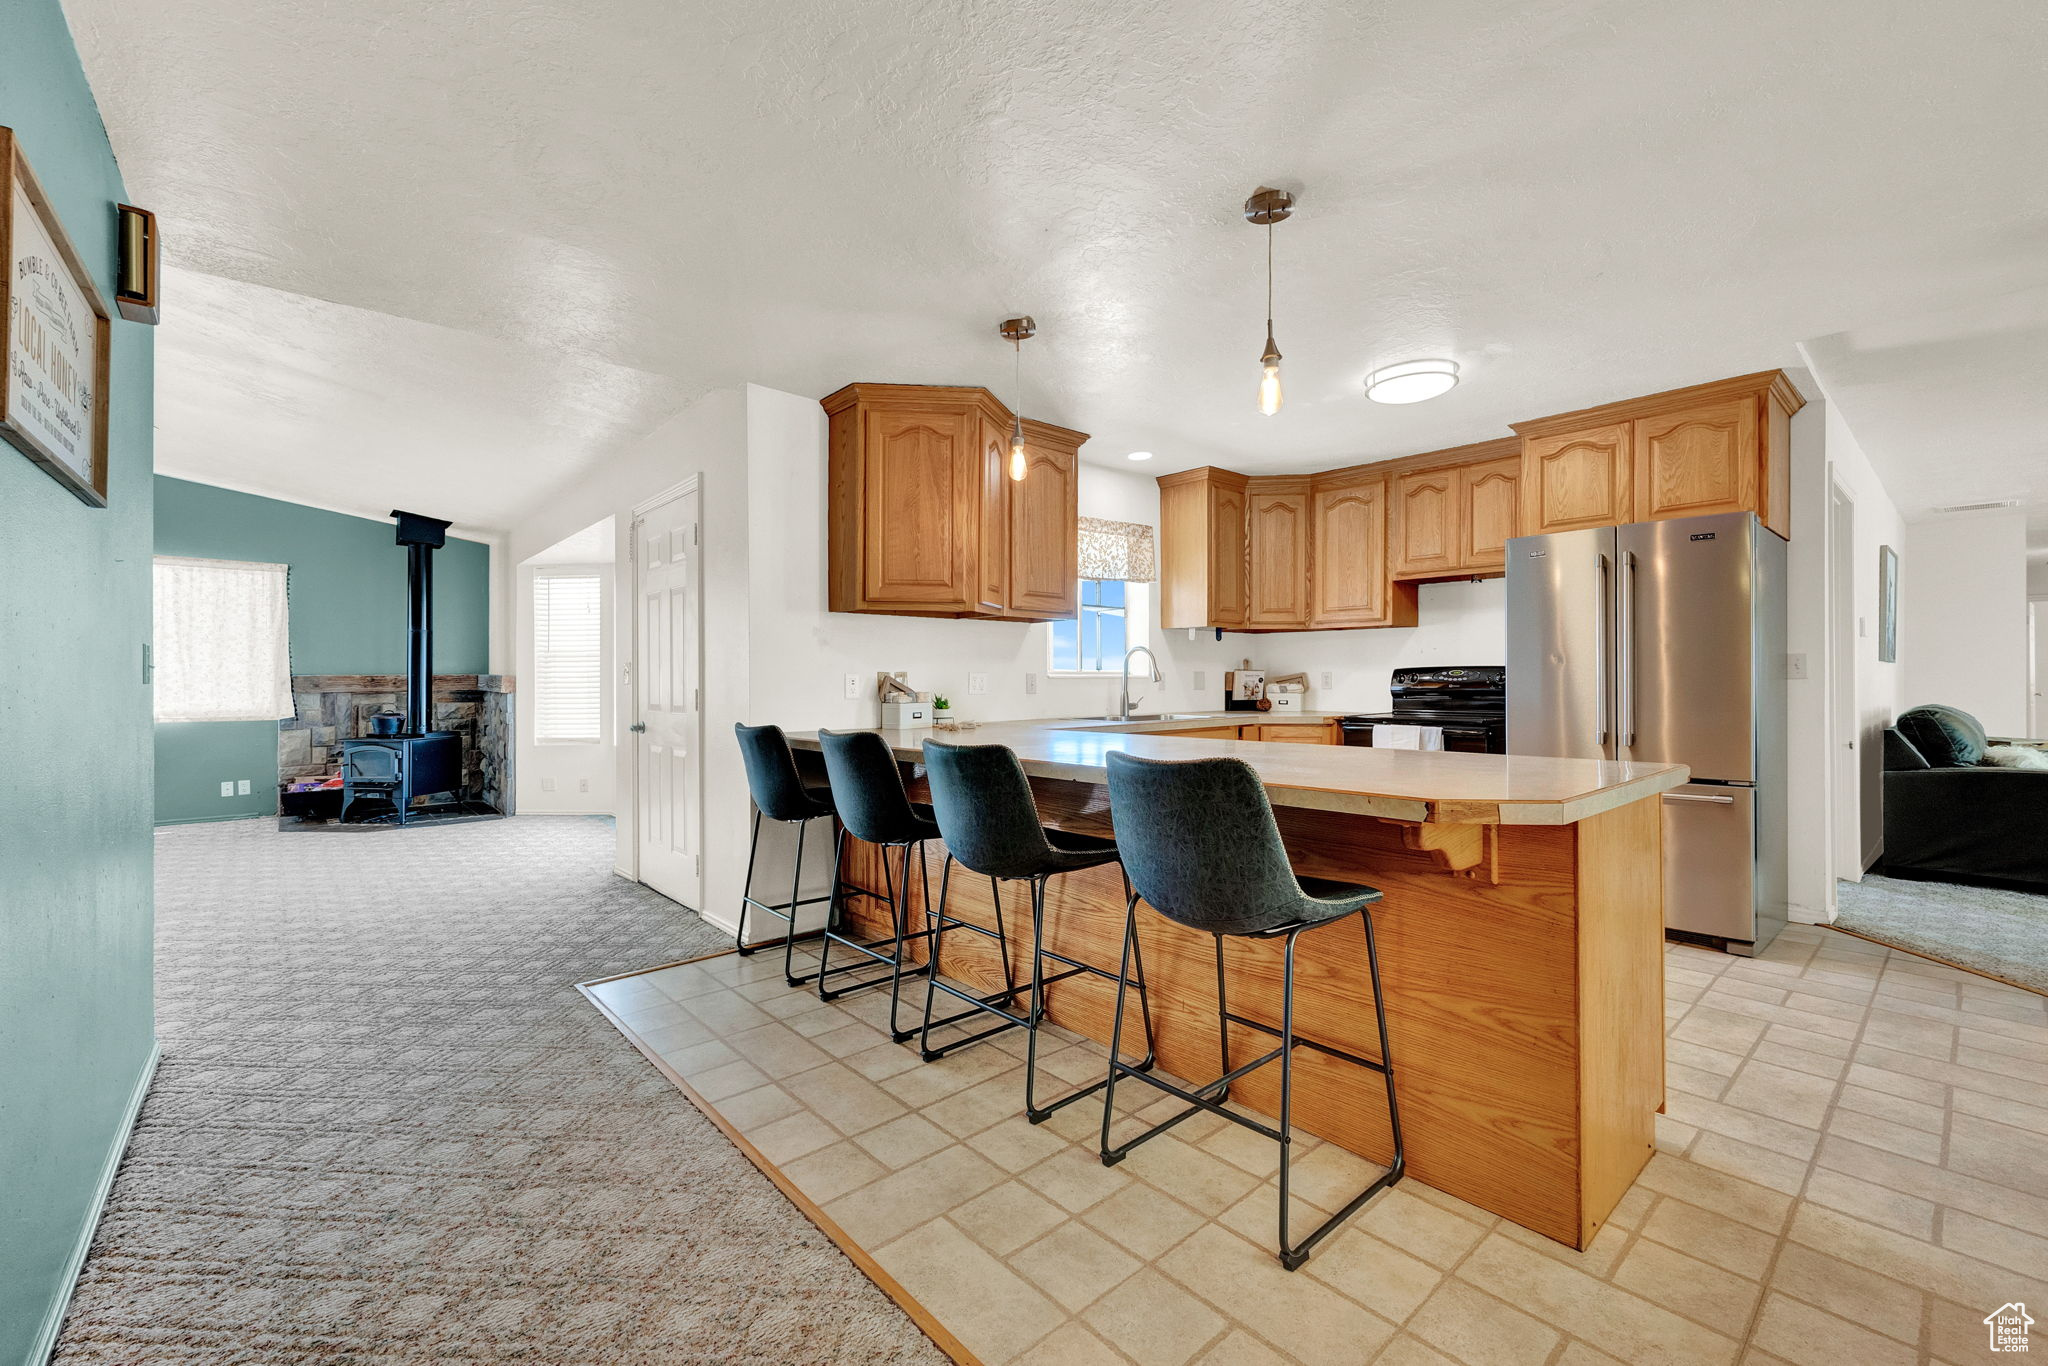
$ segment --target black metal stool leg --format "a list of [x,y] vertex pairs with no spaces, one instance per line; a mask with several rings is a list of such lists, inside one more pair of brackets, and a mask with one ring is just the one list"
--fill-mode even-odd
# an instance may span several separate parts
[[[1117,981],[1117,994],[1110,1047],[1110,1063],[1104,1085],[1104,1100],[1100,1147],[1105,1165],[1113,1165],[1107,1155],[1110,1151],[1110,1134],[1114,1113],[1114,1093],[1116,1080],[1120,1071],[1118,1063],[1121,1051],[1121,1039],[1132,958],[1137,939],[1135,917],[1137,897],[1130,891],[1126,877],[1126,920]],[[1149,1012],[1147,1012],[1148,1061],[1151,1057]]]
[[[953,1051],[978,1043],[1006,1030],[1028,1026],[1028,1018],[1016,1014],[1016,997],[1020,990],[1009,955],[999,879],[990,878],[994,924],[992,931],[949,914],[949,877],[954,858],[949,854],[942,881],[938,915],[927,914],[931,941],[925,1015],[920,1031],[920,1055],[925,1062],[933,1061]],[[999,993],[976,995],[941,981],[942,941],[947,930],[954,927],[970,929],[995,940],[1002,964],[1004,987]],[[980,1014],[995,1014],[1002,1023],[933,1048],[931,1041],[932,1029],[966,1020]],[[932,1018],[931,1009],[939,991],[965,1002],[968,1008],[939,1019]]]
[[743,886],[742,903],[735,935],[736,951],[742,956],[750,955],[755,950],[746,941],[746,925],[762,820],[762,813],[757,808],[753,815],[749,855]]

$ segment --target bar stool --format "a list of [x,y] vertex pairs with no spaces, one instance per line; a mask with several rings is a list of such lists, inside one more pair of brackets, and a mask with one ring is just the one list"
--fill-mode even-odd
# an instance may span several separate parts
[[[1113,751],[1106,756],[1111,809],[1127,874],[1137,890],[1127,903],[1124,956],[1120,964],[1117,1033],[1121,1025],[1122,992],[1135,960],[1142,975],[1135,910],[1139,898],[1176,923],[1215,937],[1222,1075],[1190,1092],[1138,1071],[1118,1060],[1114,1032],[1100,1146],[1103,1165],[1116,1165],[1134,1148],[1199,1112],[1208,1111],[1279,1142],[1279,1260],[1290,1272],[1304,1264],[1316,1245],[1374,1195],[1403,1177],[1405,1159],[1373,924],[1367,906],[1383,895],[1369,886],[1297,877],[1290,864],[1262,783],[1251,766],[1232,758],[1160,762]],[[1382,1074],[1394,1147],[1388,1171],[1296,1245],[1289,1240],[1289,1161],[1291,1146],[1292,1054],[1301,1046]],[[1304,933],[1355,914],[1361,917],[1378,1027],[1378,1060],[1296,1036],[1293,1006],[1297,940]],[[1223,950],[1224,938],[1284,939],[1281,1021],[1279,1029],[1229,1010]],[[1133,1076],[1190,1103],[1188,1108],[1114,1148],[1110,1142],[1114,1085],[1119,1076]],[[1278,1129],[1222,1108],[1234,1081],[1277,1059],[1281,1069]],[[1233,1023],[1278,1039],[1280,1046],[1239,1067],[1231,1067],[1228,1027]]]
[[[894,754],[879,734],[871,731],[837,732],[820,729],[818,735],[842,832],[835,856],[834,886],[840,884],[846,834],[881,847],[887,902],[891,909],[893,935],[867,942],[841,934],[837,916],[829,920],[821,940],[817,980],[820,998],[828,1001],[886,983],[890,986],[890,1030],[893,1042],[906,1042],[917,1031],[903,1028],[898,1018],[901,978],[928,971],[928,966],[905,963],[911,857],[915,850],[926,906],[930,905],[929,876],[923,845],[941,836],[929,806],[910,803]],[[828,990],[828,977],[866,967],[872,963],[889,967],[888,974]],[[828,963],[835,942],[860,954],[854,963],[835,968]],[[889,850],[901,849],[901,879],[891,867]],[[874,897],[866,888],[847,888]]]
[[[1013,751],[1002,745],[961,746],[925,740],[923,749],[935,816],[948,850],[936,909],[927,903],[929,966],[920,1048],[926,1062],[1017,1027],[1027,1029],[1026,1116],[1035,1125],[1065,1106],[1107,1087],[1107,1080],[1089,1085],[1043,1107],[1036,1100],[1036,1060],[1047,987],[1083,974],[1115,982],[1116,975],[1045,946],[1044,900],[1051,877],[1118,862],[1118,847],[1113,840],[1061,831],[1043,825],[1026,774]],[[1003,964],[1004,990],[982,997],[940,980],[938,966],[947,929],[963,928],[995,940]],[[1016,998],[1021,989],[1013,977],[1001,899],[1001,881],[1028,883],[1032,918],[1030,999],[1027,1013],[1016,1013]],[[956,861],[969,872],[989,877],[994,914],[993,929],[949,915],[950,872]],[[1002,1022],[934,1049],[931,1030],[980,1015],[994,1016]],[[1135,1067],[1142,1071],[1154,1065],[1149,999],[1141,971],[1136,982],[1147,1043],[1146,1055]],[[938,991],[967,1003],[968,1008],[937,1020],[931,1016]],[[1066,967],[1048,978],[1042,969],[1047,958]]]
[[[796,940],[817,938],[823,930],[797,934],[793,917],[798,908],[824,902],[837,906],[839,897],[848,892],[865,893],[866,889],[841,887],[836,859],[833,891],[817,896],[801,897],[804,846],[810,821],[835,818],[830,789],[804,785],[783,731],[776,725],[751,726],[734,724],[755,812],[736,940],[737,953],[746,957],[762,946],[746,942],[748,908],[771,913],[790,925],[784,940],[786,982],[793,987],[805,985],[815,979],[815,973],[800,977],[794,974],[793,947]],[[796,854],[789,901],[778,905],[759,900],[751,894],[763,819],[796,826]]]

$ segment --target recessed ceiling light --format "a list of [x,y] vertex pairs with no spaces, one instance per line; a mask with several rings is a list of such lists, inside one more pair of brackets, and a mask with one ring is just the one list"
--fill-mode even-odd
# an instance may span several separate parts
[[1365,380],[1366,395],[1374,401],[1387,404],[1405,404],[1425,401],[1447,392],[1458,383],[1458,365],[1449,360],[1418,360],[1383,367],[1371,373]]
[[1153,453],[1149,451],[1135,451],[1130,453],[1127,458],[1133,461],[1145,461],[1153,458]]

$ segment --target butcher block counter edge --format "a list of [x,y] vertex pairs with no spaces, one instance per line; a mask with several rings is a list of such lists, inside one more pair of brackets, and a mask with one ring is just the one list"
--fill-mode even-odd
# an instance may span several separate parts
[[[1121,723],[1096,719],[1057,719],[988,723],[971,730],[876,730],[901,760],[921,761],[923,742],[1006,745],[1016,752],[1028,776],[1104,784],[1107,754],[1113,750],[1158,759],[1240,758],[1257,770],[1274,805],[1359,814],[1419,824],[1567,825],[1662,793],[1688,782],[1690,770],[1679,765],[1325,745],[1305,745],[1190,737],[1172,732],[1232,725],[1328,724],[1332,715],[1235,712]],[[815,731],[789,735],[795,748],[818,749]]]

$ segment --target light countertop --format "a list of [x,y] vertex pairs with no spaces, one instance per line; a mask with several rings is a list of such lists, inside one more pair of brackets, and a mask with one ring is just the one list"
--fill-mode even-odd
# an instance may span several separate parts
[[[879,730],[899,759],[921,760],[924,740],[963,744],[1003,744],[1014,750],[1031,776],[1094,783],[1106,782],[1105,755],[1114,750],[1157,759],[1240,758],[1257,770],[1274,804],[1346,812],[1416,823],[1566,825],[1680,786],[1689,779],[1689,769],[1680,765],[1194,738],[1157,732],[1237,725],[1325,724],[1337,713],[1189,713],[1128,723],[1092,718],[985,723],[971,731]],[[790,734],[793,747],[817,749],[815,732]]]

